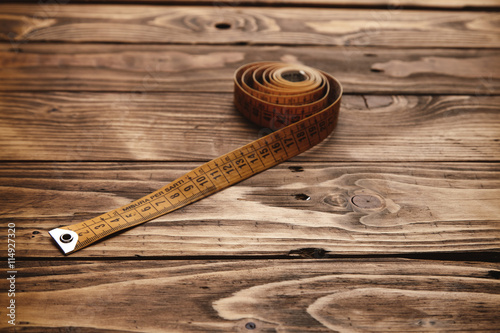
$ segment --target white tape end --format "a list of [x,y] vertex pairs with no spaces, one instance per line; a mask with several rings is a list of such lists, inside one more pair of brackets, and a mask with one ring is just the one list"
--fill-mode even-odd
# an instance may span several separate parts
[[49,233],[64,253],[65,254],[72,252],[75,248],[78,241],[78,235],[76,232],[68,230],[55,228],[57,229],[50,230]]

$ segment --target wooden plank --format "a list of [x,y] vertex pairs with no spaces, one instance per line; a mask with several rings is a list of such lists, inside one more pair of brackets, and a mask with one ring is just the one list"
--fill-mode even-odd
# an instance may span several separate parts
[[[0,93],[0,160],[98,161],[107,160],[208,161],[269,133],[269,129],[254,126],[234,109],[232,94],[187,93],[145,94],[99,93],[11,93]],[[500,115],[498,111],[500,96],[406,96],[348,95],[343,98],[337,129],[324,143],[293,159],[296,161],[500,161],[499,138]]]
[[138,94],[151,91],[197,91],[232,92],[234,71],[239,67],[250,62],[266,60],[300,63],[320,69],[332,74],[340,80],[346,93],[407,94],[450,94],[495,95],[500,91],[500,56],[496,50],[430,49],[402,49],[398,50],[370,49],[354,47],[307,47],[189,46],[119,45],[17,44],[0,44],[0,90],[125,91]]
[[[196,203],[105,240],[75,253],[72,257],[192,256],[205,255],[283,255],[301,253],[302,249],[313,248],[320,252],[361,255],[436,252],[500,251],[500,179],[499,165],[490,163],[291,163],[287,162]],[[21,257],[63,257],[47,232],[51,229],[89,219],[130,202],[151,192],[195,167],[197,163],[5,163],[0,166],[2,208],[0,241],[5,244],[7,223],[16,223],[16,254]]]
[[202,44],[218,44],[239,43],[286,45],[354,45],[359,46],[410,47],[483,48],[500,47],[500,36],[496,27],[498,13],[480,12],[432,11],[416,10],[406,11],[399,8],[381,10],[351,9],[249,7],[244,10],[230,6],[178,6],[130,5],[83,5],[71,4],[42,7],[25,4],[1,4],[0,38],[5,41],[20,42],[49,41],[84,42],[165,43]]
[[[15,286],[22,291],[16,292],[16,328],[26,332],[57,332],[68,330],[82,332],[177,332],[312,332],[416,332],[496,331],[500,327],[497,308],[500,301],[499,264],[404,260],[351,260],[256,260],[234,261],[55,261],[20,262]],[[7,297],[3,297],[0,315],[5,316]],[[7,279],[2,279],[0,283],[4,290],[8,290]],[[9,325],[5,319],[0,322],[0,328],[5,330]]]
[[[418,8],[457,9],[471,9],[480,8],[485,9],[494,8],[498,8],[499,4],[497,0],[481,0],[479,1],[469,0],[375,0],[148,0],[149,3],[158,3],[172,5],[211,5],[220,7],[231,6],[244,6],[248,5],[269,6],[290,6],[313,7],[319,6],[324,7],[379,8],[388,9]],[[112,3],[116,2],[121,3],[137,3],[137,0],[72,0],[71,3]],[[48,7],[65,5],[68,0],[55,0],[48,3],[48,6],[43,2],[32,0],[23,0],[23,2],[38,2],[41,11]]]

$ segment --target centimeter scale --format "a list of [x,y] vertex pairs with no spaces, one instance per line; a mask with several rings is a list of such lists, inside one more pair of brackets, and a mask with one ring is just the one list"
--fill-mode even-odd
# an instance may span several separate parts
[[272,62],[258,62],[240,67],[235,74],[234,102],[236,107],[246,118],[260,126],[269,128],[276,131],[268,135],[204,164],[157,190],[131,203],[86,221],[48,231],[54,240],[65,254],[74,252],[118,231],[138,225],[180,208],[210,195],[289,159],[311,148],[326,138],[334,129],[337,122],[342,92],[341,84],[333,77],[323,72],[306,66]]

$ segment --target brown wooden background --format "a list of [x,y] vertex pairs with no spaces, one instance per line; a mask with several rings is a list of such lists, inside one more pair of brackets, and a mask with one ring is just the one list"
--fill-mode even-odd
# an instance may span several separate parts
[[[143,3],[129,0],[83,1],[54,0],[0,3],[0,256],[7,267],[7,223],[16,224],[16,327],[7,324],[7,279],[0,279],[0,330],[10,332],[324,332],[500,331],[500,262],[500,107],[500,3],[495,0],[361,0],[297,0],[183,1],[153,0]],[[337,130],[327,141],[292,160],[190,206],[107,239],[65,258],[46,231],[90,218],[141,197],[202,163],[262,136],[265,131],[245,121],[232,107],[232,75],[238,66],[261,59],[305,64],[329,72],[341,81],[345,91]]]

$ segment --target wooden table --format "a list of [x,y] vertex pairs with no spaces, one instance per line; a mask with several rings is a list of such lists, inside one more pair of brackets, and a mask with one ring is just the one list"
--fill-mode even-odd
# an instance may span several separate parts
[[[1,246],[2,268],[0,310],[1,332],[321,332],[500,331],[500,226],[500,98],[499,1],[448,0],[360,0],[173,1],[153,0],[141,5],[128,1],[51,1],[0,4],[0,134]],[[329,72],[341,81],[345,90],[337,130],[324,143],[289,161],[190,206],[107,239],[66,257],[54,245],[47,232],[54,228],[86,220],[143,196],[205,162],[262,136],[265,131],[247,122],[232,106],[233,72],[242,64],[264,60],[300,63]],[[8,235],[15,228],[15,263],[8,269]],[[15,327],[8,323],[10,301],[15,300]],[[7,295],[14,281],[15,295]]]

